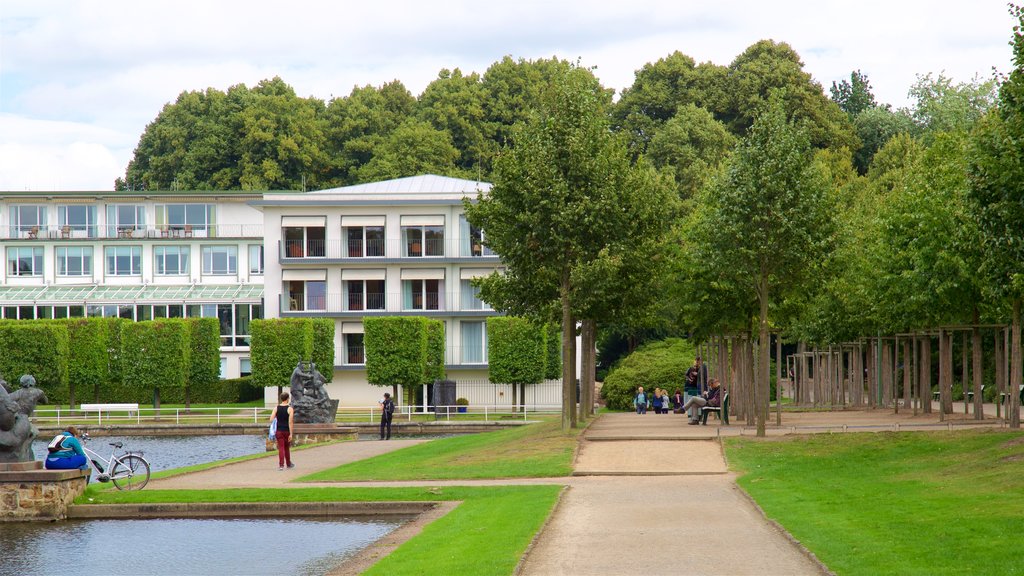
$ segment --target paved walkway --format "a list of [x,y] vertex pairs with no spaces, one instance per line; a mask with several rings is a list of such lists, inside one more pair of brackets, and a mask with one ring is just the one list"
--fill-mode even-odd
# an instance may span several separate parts
[[[683,415],[602,414],[582,437],[572,477],[527,479],[322,483],[326,486],[446,486],[556,484],[570,487],[520,567],[522,574],[544,576],[699,574],[745,575],[820,575],[824,570],[763,516],[738,488],[727,469],[718,436],[754,434],[754,429],[738,422],[720,428],[712,418],[708,426],[688,426]],[[296,469],[277,471],[276,455],[151,482],[153,489],[189,489],[247,487],[287,487],[289,482],[305,474],[381,454],[426,441],[406,440],[345,442],[293,452]],[[783,427],[768,426],[768,435],[817,432],[941,429],[947,426],[975,426],[975,422],[961,413],[947,417],[948,423],[938,423],[938,414],[916,416],[906,411],[897,416],[888,410],[784,414]],[[990,418],[982,425],[1001,426]]]

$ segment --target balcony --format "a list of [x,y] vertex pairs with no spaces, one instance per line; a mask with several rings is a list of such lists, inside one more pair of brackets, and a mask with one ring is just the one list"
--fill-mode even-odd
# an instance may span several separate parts
[[[445,353],[445,365],[450,368],[475,369],[485,369],[488,365],[486,350],[483,346],[476,346],[465,348],[461,346],[446,346]],[[350,369],[362,369],[365,365],[364,345],[347,346],[342,349],[343,354],[341,366]]]
[[202,238],[240,238],[263,239],[263,224],[218,224],[196,225],[180,224],[182,225],[123,225],[119,226],[103,225],[75,226],[71,225],[29,226],[0,226],[0,237],[8,239],[33,241],[38,240],[124,240]]
[[280,310],[282,315],[325,315],[343,317],[350,317],[396,315],[487,316],[494,315],[493,309],[478,299],[466,297],[462,292],[433,293],[429,292],[420,295],[397,292],[382,293],[352,294],[329,293],[324,296],[308,296],[304,299],[286,294],[280,295]]
[[340,240],[286,240],[279,242],[278,254],[281,263],[300,260],[313,260],[337,263],[386,263],[435,261],[498,262],[499,257],[485,247],[456,239],[444,240],[428,240],[424,243],[418,242],[407,242],[401,239],[387,239],[383,240],[352,241]]

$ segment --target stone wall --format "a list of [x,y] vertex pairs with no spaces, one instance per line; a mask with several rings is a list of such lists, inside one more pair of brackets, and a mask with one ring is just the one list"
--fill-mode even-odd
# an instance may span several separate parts
[[68,508],[75,498],[84,492],[89,472],[81,470],[41,470],[41,462],[34,462],[21,466],[11,464],[0,467],[0,522],[25,521],[46,521],[66,518]]

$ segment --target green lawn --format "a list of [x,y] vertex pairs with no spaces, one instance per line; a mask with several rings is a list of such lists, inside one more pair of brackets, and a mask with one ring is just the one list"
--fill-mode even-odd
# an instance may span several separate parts
[[355,462],[301,477],[297,482],[310,481],[406,480],[552,477],[570,475],[572,457],[580,430],[562,431],[558,420],[550,419],[539,423],[496,431],[439,439],[372,458]]
[[737,481],[759,503],[769,517],[778,521],[838,575],[898,574],[903,575],[1024,574],[1021,546],[1024,518],[1024,434],[1002,431],[966,431],[935,433],[822,434],[778,440],[726,439],[726,449],[731,466],[743,475]]
[[455,510],[425,527],[421,533],[378,562],[364,574],[377,575],[462,574],[505,576],[510,575],[532,539],[550,513],[562,488],[558,486],[501,486],[496,487],[392,488],[316,488],[144,491],[134,492],[103,492],[87,494],[78,500],[84,503],[230,502],[360,501],[463,501]]

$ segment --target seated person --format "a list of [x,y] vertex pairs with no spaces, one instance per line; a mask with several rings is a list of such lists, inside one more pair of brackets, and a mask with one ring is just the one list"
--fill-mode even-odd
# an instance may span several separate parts
[[[719,407],[721,402],[720,395],[720,382],[716,379],[711,379],[709,383],[710,388],[701,395],[691,397],[684,405],[682,409],[685,412],[695,407],[700,408],[707,406]],[[696,409],[697,419],[690,419],[689,425],[695,425],[700,423],[700,411]]]
[[75,469],[90,470],[90,464],[79,439],[80,435],[75,427],[69,426],[65,431],[55,436],[48,445],[49,453],[45,461],[45,469]]

